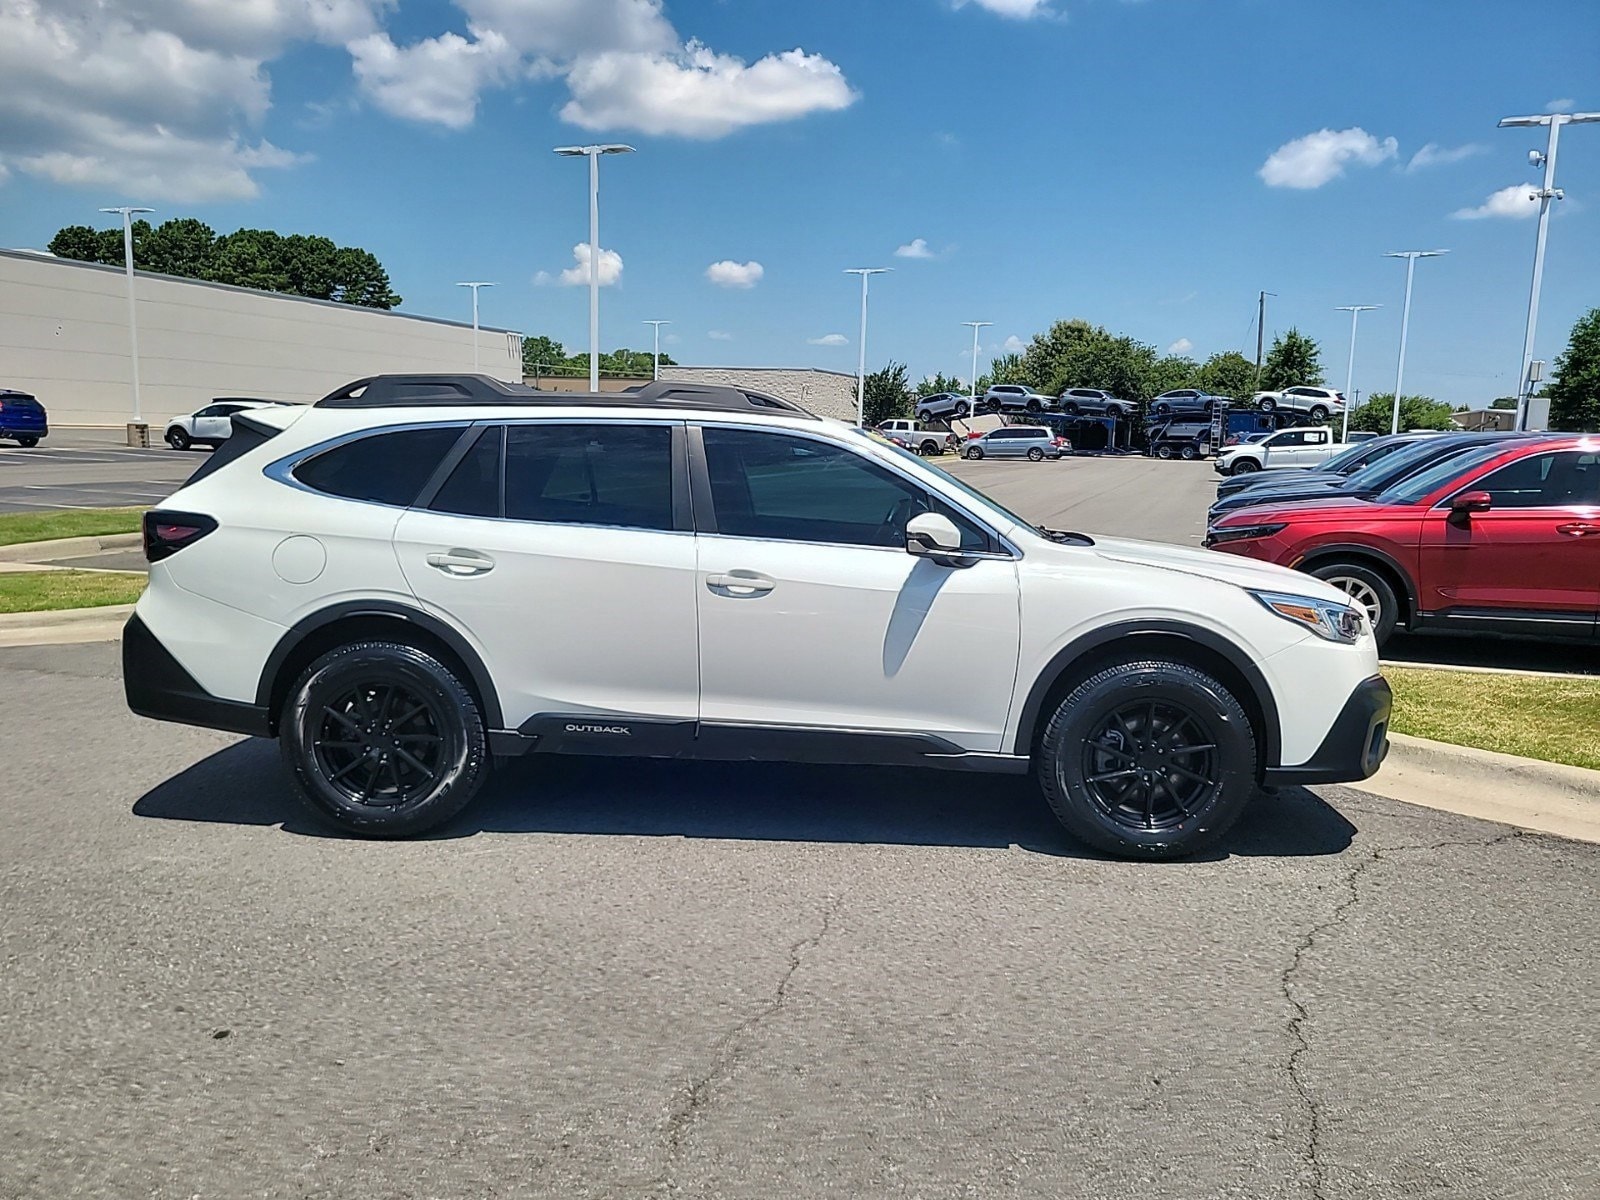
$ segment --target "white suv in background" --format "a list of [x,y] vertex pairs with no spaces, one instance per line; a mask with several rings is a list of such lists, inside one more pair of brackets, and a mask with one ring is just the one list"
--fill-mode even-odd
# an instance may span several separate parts
[[1257,392],[1252,400],[1260,410],[1265,412],[1280,411],[1305,414],[1315,424],[1343,414],[1346,409],[1346,400],[1342,393],[1325,387],[1295,386],[1278,391]]
[[[1390,702],[1370,628],[1346,595],[1314,578],[1233,556],[1055,531],[1032,525],[956,479],[870,434],[756,392],[665,383],[613,395],[553,395],[476,376],[386,376],[358,382],[311,406],[236,413],[233,438],[144,523],[151,581],[124,633],[124,682],[130,708],[151,717],[279,739],[287,780],[319,817],[356,834],[409,835],[449,821],[480,789],[496,757],[558,753],[901,765],[1035,774],[1051,807],[1070,832],[1104,851],[1153,859],[1192,853],[1217,842],[1260,786],[1365,779],[1382,761]],[[953,665],[952,646],[982,646]]]
[[236,413],[259,408],[280,406],[285,402],[239,398],[219,398],[191,414],[174,418],[166,425],[163,436],[168,445],[177,450],[187,450],[194,446],[218,446],[231,435],[231,418]]

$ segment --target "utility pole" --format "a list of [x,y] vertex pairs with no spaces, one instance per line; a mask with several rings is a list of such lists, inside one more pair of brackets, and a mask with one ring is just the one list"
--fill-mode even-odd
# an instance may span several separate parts
[[473,370],[476,374],[480,370],[479,329],[479,292],[481,288],[497,286],[494,282],[470,281],[468,282],[459,282],[455,285],[472,289],[473,362]]
[[1529,195],[1539,201],[1538,226],[1523,350],[1519,373],[1517,417],[1513,427],[1518,430],[1526,429],[1528,404],[1534,389],[1530,375],[1539,306],[1549,218],[1552,200],[1564,199],[1562,191],[1555,187],[1555,170],[1560,127],[1567,124],[1600,122],[1600,113],[1560,114],[1562,113],[1503,118],[1498,123],[1498,127],[1523,127],[1543,125],[1548,128],[1547,149],[1542,153],[1536,150],[1529,153],[1530,166],[1543,168],[1542,186]]
[[977,392],[979,341],[979,332],[982,327],[990,326],[994,322],[967,321],[962,323],[973,328],[973,338],[970,384],[969,414],[975,414],[977,410]]
[[121,206],[100,209],[101,213],[121,215],[123,223],[126,291],[130,348],[133,419],[127,430],[129,445],[145,444],[148,432],[142,430],[144,423],[142,415],[139,367],[139,356],[134,288],[134,259],[132,239],[132,220],[134,215],[153,212],[151,208],[132,206]]
[[1411,304],[1414,269],[1417,259],[1438,256],[1448,253],[1447,250],[1388,252],[1385,257],[1404,259],[1407,263],[1405,288],[1396,380],[1393,401],[1391,433],[1398,433]]
[[1258,300],[1257,343],[1255,361],[1255,382],[1257,390],[1259,390],[1263,358],[1265,307],[1265,299],[1269,296],[1276,298],[1277,294],[1264,291],[1259,291]]
[[659,380],[660,351],[660,326],[671,323],[669,320],[647,320],[641,323],[652,324],[654,335],[653,362],[652,380]]
[[589,380],[591,392],[599,392],[599,282],[600,260],[598,199],[599,193],[598,163],[600,156],[635,152],[633,147],[620,144],[598,144],[555,148],[554,153],[566,157],[587,157],[589,166],[589,203],[590,229],[588,270],[589,278],[589,349],[590,365]]
[[892,268],[854,268],[846,269],[844,273],[858,274],[861,278],[861,304],[858,365],[857,422],[858,427],[864,426],[864,384],[866,357],[867,320],[868,312],[868,283],[871,276],[880,273],[888,273]]
[[1358,319],[1361,312],[1374,310],[1381,307],[1377,305],[1352,305],[1350,306],[1336,306],[1336,311],[1347,311],[1351,313],[1352,321],[1347,372],[1346,399],[1341,438],[1341,442],[1348,441],[1349,414],[1354,404],[1351,398],[1354,394],[1353,383]]

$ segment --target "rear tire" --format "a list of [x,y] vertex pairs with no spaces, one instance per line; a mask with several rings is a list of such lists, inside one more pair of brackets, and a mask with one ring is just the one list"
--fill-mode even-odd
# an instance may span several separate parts
[[165,440],[172,449],[182,451],[190,449],[193,441],[182,428],[173,428],[166,433]]
[[1138,661],[1110,666],[1082,682],[1058,704],[1043,732],[1036,759],[1039,780],[1050,808],[1072,836],[1109,854],[1136,859],[1173,859],[1198,853],[1216,844],[1239,817],[1256,790],[1257,747],[1254,733],[1239,701],[1217,680],[1186,663]]
[[974,461],[982,459],[984,455],[981,448],[974,446],[968,448],[964,453],[963,457]]
[[1264,397],[1259,402],[1259,410],[1263,412],[1274,412],[1277,406],[1275,400],[1270,397]]
[[1180,452],[1180,457],[1187,461],[1193,461],[1199,458],[1199,451],[1193,444],[1183,446]]
[[1381,573],[1363,564],[1352,562],[1336,562],[1316,565],[1309,570],[1310,574],[1344,591],[1356,605],[1365,611],[1379,647],[1383,646],[1395,629],[1399,616],[1399,602],[1392,585]]
[[332,649],[306,668],[285,701],[279,720],[280,751],[298,795],[314,816],[347,832],[368,837],[398,837],[420,833],[445,823],[463,809],[486,781],[491,766],[486,733],[476,700],[454,673],[430,654],[407,644],[373,641]]
[[1312,422],[1318,424],[1328,421],[1329,416],[1329,411],[1326,407],[1318,405],[1313,407],[1310,411],[1309,415]]
[[971,411],[969,405],[965,402],[960,402],[955,406],[954,413],[955,419],[962,419],[968,416]]
[[1027,457],[1030,461],[1037,462],[1042,461],[1044,457],[1044,451],[1036,446],[1027,450]]
[[1075,402],[1069,402],[1064,405],[1063,410],[1067,415],[1076,416],[1080,414],[1080,406]]
[[1151,412],[1157,416],[1165,416],[1172,411],[1172,405],[1168,402],[1159,402],[1151,406]]
[[1036,414],[1041,411],[1041,407],[1039,401],[1032,399],[1026,401],[1024,408],[1026,412],[1032,414]]
[[1168,444],[1161,444],[1156,449],[1155,453],[1157,457],[1166,460],[1170,460],[1173,456],[1173,448]]
[[17,438],[18,445],[23,448],[31,448],[36,447],[40,439],[36,436],[22,436]]

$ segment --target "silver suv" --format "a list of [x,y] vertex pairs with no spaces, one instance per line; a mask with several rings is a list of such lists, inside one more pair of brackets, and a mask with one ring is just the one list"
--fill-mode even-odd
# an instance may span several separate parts
[[969,415],[973,410],[968,396],[955,393],[943,392],[918,398],[914,403],[914,412],[917,420],[934,420],[950,418],[961,419]]
[[1045,395],[1028,386],[1017,384],[997,384],[988,388],[982,399],[982,406],[993,412],[1007,411],[1037,413],[1056,407],[1055,399]]
[[1033,461],[1040,461],[1047,458],[1059,459],[1071,451],[1067,440],[1042,427],[1014,425],[993,430],[977,438],[969,440],[963,450],[963,457],[974,460],[990,457],[1024,457]]
[[1061,410],[1070,415],[1087,414],[1101,414],[1113,418],[1121,418],[1131,415],[1135,406],[1130,402],[1122,400],[1103,390],[1083,388],[1071,388],[1062,392],[1058,398]]

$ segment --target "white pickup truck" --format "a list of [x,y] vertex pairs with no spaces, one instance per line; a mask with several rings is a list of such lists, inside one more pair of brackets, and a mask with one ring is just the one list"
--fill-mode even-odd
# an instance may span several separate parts
[[1242,474],[1267,469],[1314,468],[1346,447],[1335,440],[1331,426],[1283,428],[1261,441],[1227,448],[1214,459],[1214,469],[1224,475]]

